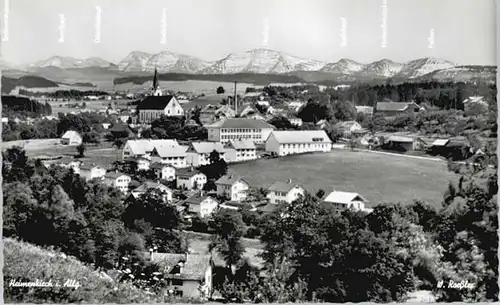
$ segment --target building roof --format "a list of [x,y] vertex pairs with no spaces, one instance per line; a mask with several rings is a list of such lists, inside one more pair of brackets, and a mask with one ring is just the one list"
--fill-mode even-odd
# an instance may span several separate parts
[[362,127],[361,126],[358,122],[354,121],[346,121],[342,122],[339,122],[336,126],[347,129],[353,128],[351,127],[356,126]]
[[134,192],[145,192],[151,189],[157,189],[166,190],[164,191],[170,190],[168,187],[162,184],[150,181],[146,181],[134,190]]
[[326,202],[337,203],[346,204],[350,203],[354,201],[361,201],[366,203],[367,201],[364,197],[357,193],[350,192],[334,191],[333,191],[324,198],[323,201]]
[[414,139],[409,137],[397,136],[393,136],[395,135],[388,137],[388,141],[393,142],[397,142],[410,143],[414,142]]
[[274,126],[262,120],[251,119],[241,118],[231,118],[227,119],[223,119],[207,126],[209,128],[241,128],[262,129],[274,129]]
[[69,130],[65,132],[61,138],[71,138],[76,137],[81,138],[80,134],[78,132],[71,130]]
[[167,95],[163,96],[148,96],[144,99],[138,103],[138,105],[137,109],[142,110],[163,110],[175,97],[171,95]]
[[[160,266],[160,269],[165,270],[165,277],[172,279],[197,280],[201,280],[205,279],[205,274],[207,269],[211,264],[211,255],[203,254],[184,254],[162,253],[153,253],[152,258],[150,252],[145,255],[154,263]],[[182,262],[184,263],[180,274],[171,274],[172,269]]]
[[107,172],[104,176],[105,178],[116,179],[122,176],[126,176],[130,178],[131,177],[123,173],[119,172]]
[[275,137],[277,141],[281,144],[296,143],[312,143],[316,142],[325,143],[332,143],[332,142],[324,130],[298,130],[296,131],[274,131],[270,134]]
[[238,181],[241,181],[247,184],[250,184],[244,180],[240,177],[236,175],[232,174],[227,174],[218,179],[215,183],[217,184],[226,185],[231,185]]
[[464,104],[471,103],[485,102],[483,96],[472,96],[470,97],[469,97],[463,101]]
[[439,139],[435,140],[432,144],[432,146],[446,146],[449,142],[451,140],[447,139]]
[[183,168],[181,169],[177,169],[176,171],[176,175],[177,177],[190,178],[198,174],[204,174],[199,171],[195,169],[187,168]]
[[278,192],[283,192],[287,193],[295,187],[301,187],[295,184],[285,182],[281,181],[277,181],[268,188],[269,191]]
[[249,139],[243,139],[239,140],[230,140],[228,144],[230,146],[234,148],[235,149],[256,149],[256,147],[253,141]]
[[145,152],[151,152],[155,147],[168,146],[179,146],[178,142],[174,139],[166,139],[156,140],[145,139],[141,140],[128,140],[126,144],[124,145],[128,144],[133,154],[138,155],[143,155],[147,153]]
[[170,157],[184,157],[186,156],[187,146],[183,146],[177,145],[179,146],[159,146],[154,148],[154,149],[159,157],[163,158]]
[[202,192],[197,192],[197,193],[191,196],[185,200],[184,201],[183,203],[189,205],[198,205],[202,202],[208,198],[215,200],[215,199],[208,195],[200,193]]
[[369,106],[355,106],[356,110],[359,112],[373,112],[374,108],[375,107]]
[[226,152],[223,146],[220,142],[193,142],[192,141],[191,146],[194,150],[195,151],[200,154],[205,154],[213,152],[215,150],[220,153]]
[[378,102],[376,105],[376,110],[379,111],[403,111],[407,109],[411,104],[415,104],[412,102],[396,102],[388,101],[386,102]]
[[150,165],[150,169],[162,169],[166,167],[174,168],[175,169],[172,165],[168,164],[166,164],[158,162],[155,162]]
[[101,167],[96,165],[81,165],[80,168],[80,170],[89,171],[95,168],[99,169],[103,169],[103,170],[105,169]]

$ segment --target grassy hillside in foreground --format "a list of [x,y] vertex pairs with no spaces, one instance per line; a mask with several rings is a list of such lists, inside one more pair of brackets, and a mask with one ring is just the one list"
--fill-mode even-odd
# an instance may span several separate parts
[[[101,275],[74,258],[68,257],[61,253],[41,248],[28,243],[22,242],[9,238],[4,238],[4,266],[3,270],[4,276],[4,299],[6,303],[71,303],[75,302],[90,303],[135,303],[162,302],[155,295],[151,295],[129,284],[119,283],[109,277]],[[21,287],[9,287],[11,280],[26,282],[34,282],[38,280],[46,282],[51,280],[54,284],[59,281],[61,288],[51,287],[29,288]],[[67,280],[74,280],[82,286],[77,289],[68,287],[62,287]]]

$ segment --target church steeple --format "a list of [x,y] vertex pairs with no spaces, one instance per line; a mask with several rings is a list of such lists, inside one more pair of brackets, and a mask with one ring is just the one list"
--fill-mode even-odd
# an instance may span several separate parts
[[153,81],[153,85],[152,92],[153,96],[161,96],[162,94],[162,93],[159,87],[159,83],[157,69],[155,68],[154,76]]

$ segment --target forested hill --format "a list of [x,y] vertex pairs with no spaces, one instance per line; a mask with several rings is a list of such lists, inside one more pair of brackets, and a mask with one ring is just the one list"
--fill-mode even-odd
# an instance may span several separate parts
[[18,86],[29,88],[44,88],[59,87],[58,83],[41,77],[35,76],[23,76],[19,78],[11,78],[2,76],[1,81],[1,88],[2,86],[1,92],[7,94],[8,94],[14,89]]

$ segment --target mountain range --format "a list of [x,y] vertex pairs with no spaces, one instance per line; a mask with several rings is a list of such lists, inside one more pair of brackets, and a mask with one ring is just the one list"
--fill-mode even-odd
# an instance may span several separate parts
[[156,67],[160,73],[214,74],[256,73],[261,74],[286,74],[300,71],[305,72],[316,72],[331,75],[359,76],[377,78],[401,77],[408,78],[416,78],[435,71],[457,67],[453,62],[435,58],[424,58],[402,63],[395,62],[388,59],[384,59],[374,62],[365,64],[357,62],[351,59],[343,58],[336,62],[326,62],[301,58],[282,52],[266,49],[256,49],[245,52],[232,53],[219,60],[211,62],[192,56],[165,51],[154,54],[138,51],[132,52],[116,64],[110,62],[98,57],[93,57],[84,59],[62,56],[55,56],[22,66],[15,66],[4,61],[0,62],[0,69],[16,69],[30,71],[36,71],[42,68],[53,67],[64,69],[101,68],[122,72],[152,72]]

